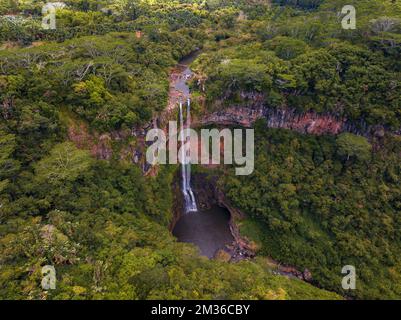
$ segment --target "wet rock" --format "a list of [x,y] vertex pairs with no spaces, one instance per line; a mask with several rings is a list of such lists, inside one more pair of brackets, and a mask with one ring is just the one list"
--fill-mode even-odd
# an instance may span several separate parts
[[225,250],[230,254],[231,258],[230,257],[230,262],[237,262],[254,258],[255,255],[256,254],[245,247],[241,246],[241,245],[238,241],[234,241],[232,245],[226,246]]

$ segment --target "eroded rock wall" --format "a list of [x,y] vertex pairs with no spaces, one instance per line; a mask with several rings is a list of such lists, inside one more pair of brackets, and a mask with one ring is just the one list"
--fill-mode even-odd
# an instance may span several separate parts
[[[348,132],[365,136],[375,136],[382,137],[386,131],[391,131],[382,126],[368,126],[363,120],[354,122],[330,113],[318,113],[311,111],[301,113],[292,108],[275,109],[264,106],[260,104],[253,104],[250,106],[236,106],[223,109],[200,117],[194,122],[194,126],[200,127],[209,125],[234,126],[252,127],[255,122],[259,119],[266,119],[267,126],[271,128],[282,128],[296,131],[303,134],[324,135],[336,135],[344,132]],[[393,134],[400,134],[400,131],[393,132]]]

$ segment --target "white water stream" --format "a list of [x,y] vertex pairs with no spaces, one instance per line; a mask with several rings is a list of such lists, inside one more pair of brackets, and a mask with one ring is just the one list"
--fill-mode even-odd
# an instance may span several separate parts
[[[181,147],[181,155],[182,163],[181,167],[182,179],[182,191],[184,196],[185,208],[185,213],[192,212],[198,212],[196,201],[196,199],[191,187],[191,169],[190,148]],[[190,99],[188,99],[186,106],[187,106],[186,113],[187,111],[186,123],[184,123],[183,108],[182,101],[179,105],[180,119],[180,131],[185,135],[185,140],[184,144],[188,146],[190,145],[190,137],[189,130],[191,125],[190,106]]]

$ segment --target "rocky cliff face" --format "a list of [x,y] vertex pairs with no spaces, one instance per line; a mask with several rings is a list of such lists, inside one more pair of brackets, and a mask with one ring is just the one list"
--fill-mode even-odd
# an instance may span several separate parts
[[[254,104],[250,106],[235,106],[200,117],[194,124],[196,126],[204,126],[213,124],[218,125],[237,125],[245,127],[251,127],[257,119],[266,119],[267,126],[271,128],[281,128],[293,130],[303,134],[326,135],[336,135],[345,132],[350,132],[359,135],[369,136],[374,135],[379,137],[383,136],[386,130],[383,126],[368,126],[364,121],[352,122],[346,119],[332,114],[326,113],[321,114],[312,111],[301,113],[292,108],[273,109],[260,104]],[[398,135],[399,132],[392,132]]]
[[227,125],[225,126],[233,125],[237,125],[245,127],[251,127],[256,120],[263,118],[264,111],[262,107],[255,108],[239,107],[234,107],[226,109],[209,114],[205,115],[193,123],[194,126],[220,125]]
[[[356,123],[329,113],[321,114],[312,111],[300,113],[293,109],[273,109],[265,106],[256,98],[250,106],[236,106],[227,108],[195,118],[192,127],[202,127],[210,125],[221,126],[231,126],[252,127],[258,119],[265,119],[268,127],[273,128],[282,128],[296,131],[302,134],[325,135],[336,135],[344,132],[348,132],[369,137],[374,136],[379,138],[383,137],[387,130],[382,126],[368,126],[362,121]],[[75,143],[78,148],[90,150],[91,154],[98,159],[111,160],[114,152],[118,151],[118,159],[138,164],[141,168],[145,175],[157,175],[157,167],[150,166],[145,160],[146,149],[150,142],[145,141],[147,132],[153,128],[162,128],[168,136],[167,127],[168,120],[174,118],[175,109],[167,109],[147,124],[139,128],[123,131],[118,131],[101,134],[94,132],[89,132],[88,128],[82,124],[70,125],[68,129],[69,139]],[[118,150],[113,150],[113,145],[129,138],[135,139],[132,143],[126,144]],[[401,134],[400,130],[392,134]]]
[[122,130],[105,133],[99,133],[93,130],[89,130],[88,126],[82,123],[70,121],[68,125],[68,139],[73,142],[80,149],[85,149],[89,151],[93,157],[103,160],[111,160],[112,158],[137,164],[140,166],[144,174],[152,175],[154,168],[147,163],[145,158],[146,148],[148,143],[145,140],[147,132],[156,125],[153,121],[142,127],[129,130]]

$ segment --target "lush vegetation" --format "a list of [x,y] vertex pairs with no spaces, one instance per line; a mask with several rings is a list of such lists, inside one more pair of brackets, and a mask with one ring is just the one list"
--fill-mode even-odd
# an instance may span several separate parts
[[228,195],[235,205],[249,214],[253,222],[245,226],[244,233],[259,245],[261,254],[268,255],[280,261],[311,270],[316,282],[326,288],[341,292],[341,270],[344,265],[352,265],[356,267],[358,276],[358,286],[356,291],[342,293],[361,298],[398,298],[401,293],[400,280],[401,222],[399,213],[401,208],[401,164],[400,160],[401,138],[387,137],[385,141],[375,142],[377,149],[372,153],[370,144],[363,138],[345,134],[336,137],[315,137],[299,135],[290,131],[265,129],[265,123],[258,123],[256,139],[257,143],[255,173],[251,176],[242,178],[233,176],[224,179],[224,186]]
[[[316,289],[300,281],[293,281],[272,275],[264,261],[246,262],[235,265],[201,258],[195,249],[185,244],[177,243],[166,227],[171,215],[172,192],[167,192],[172,178],[172,172],[162,172],[157,179],[145,179],[137,168],[131,165],[118,165],[92,160],[85,152],[74,149],[69,143],[55,146],[50,155],[39,161],[32,174],[25,172],[14,184],[20,188],[13,203],[3,203],[2,223],[0,231],[2,235],[0,246],[1,258],[0,297],[11,299],[185,299],[273,299],[338,298],[333,294]],[[45,292],[40,288],[41,265],[54,264],[57,274],[57,289]],[[61,156],[65,161],[66,167],[60,165]]]
[[0,63],[3,73],[0,78],[1,97],[10,111],[7,116],[10,123],[19,116],[17,110],[26,110],[28,105],[42,106],[46,104],[48,110],[60,109],[64,106],[90,123],[91,127],[103,131],[131,127],[150,120],[153,112],[162,110],[167,98],[169,85],[167,79],[168,68],[184,55],[196,48],[200,41],[195,39],[198,34],[194,31],[182,30],[174,32],[154,30],[148,37],[138,39],[133,33],[113,33],[100,37],[86,37],[57,44],[50,44],[28,49],[17,49],[0,52]]
[[[243,223],[243,233],[259,244],[260,254],[271,256],[281,262],[312,270],[316,283],[328,289],[359,298],[400,298],[399,278],[401,242],[398,235],[400,227],[400,138],[389,134],[384,138],[362,137],[347,133],[334,137],[310,137],[280,130],[267,130],[266,125],[260,122],[257,131],[257,155],[254,174],[248,177],[223,176],[220,183],[234,204],[250,216],[250,220]],[[291,108],[300,113],[312,110],[318,113],[328,113],[351,120],[356,125],[382,125],[390,131],[398,131],[401,126],[399,47],[397,43],[400,33],[400,4],[388,1],[275,1],[283,6],[261,12],[260,17],[236,22],[236,34],[226,29],[226,37],[210,44],[194,65],[202,81],[201,86],[194,82],[193,87],[205,102],[205,112],[236,105],[253,107],[255,97],[263,97],[261,104],[270,109]],[[358,290],[346,293],[341,290],[341,267],[347,264],[355,265],[358,271]],[[354,4],[357,10],[357,30],[342,30],[340,9],[347,4]]]
[[[173,193],[171,189],[176,167],[161,168],[156,177],[145,177],[140,167],[117,156],[108,161],[96,160],[87,150],[85,142],[77,146],[67,138],[71,126],[83,124],[88,131],[80,139],[90,138],[93,133],[127,132],[147,124],[167,103],[169,70],[182,57],[201,46],[208,36],[202,24],[212,25],[218,23],[212,19],[226,18],[228,26],[238,10],[212,1],[202,5],[201,1],[174,2],[166,1],[66,1],[67,8],[57,11],[57,30],[42,30],[40,26],[42,1],[11,1],[1,2],[0,32],[4,50],[0,52],[0,299],[225,299],[298,299],[315,298],[338,299],[338,295],[321,290],[303,282],[274,275],[264,259],[233,264],[201,258],[193,246],[177,242],[167,228],[172,219]],[[42,265],[55,265],[57,276],[57,290],[44,291],[41,287]]]
[[[67,7],[56,12],[57,30],[44,30],[41,26],[41,9],[46,1],[26,0],[7,0],[0,3],[0,297],[6,299],[271,299],[340,298],[335,294],[317,287],[358,298],[400,298],[401,240],[399,235],[401,227],[401,140],[392,133],[401,127],[401,20],[401,5],[393,0],[288,0],[284,1],[212,0],[141,1],[137,0],[68,0]],[[160,168],[156,176],[144,176],[141,167],[119,156],[117,144],[128,144],[135,149],[140,143],[136,137],[122,134],[146,125],[167,106],[169,70],[183,57],[201,46],[204,51],[193,66],[198,78],[191,85],[198,103],[195,110],[206,112],[231,105],[249,106],[249,98],[258,94],[268,108],[292,108],[300,112],[330,113],[361,124],[383,125],[387,134],[368,138],[347,133],[330,137],[314,137],[281,130],[269,130],[263,120],[256,125],[257,152],[254,175],[247,177],[237,177],[224,170],[220,180],[221,187],[234,204],[249,216],[241,227],[242,233],[257,243],[258,258],[234,264],[200,257],[194,247],[176,241],[167,228],[172,219],[174,193],[172,187],[177,167]],[[70,127],[81,124],[89,131],[80,138],[102,135],[117,137],[109,143],[116,155],[108,161],[95,159],[86,144],[70,140]],[[273,274],[266,255],[284,263],[311,270],[316,286]],[[358,274],[357,291],[341,291],[341,267],[347,264],[355,265]],[[345,4],[354,4],[358,13],[356,30],[342,30],[339,12]],[[57,290],[43,291],[40,285],[42,265],[55,265],[57,273]]]
[[[355,1],[354,4],[358,11],[357,30],[343,30],[338,14],[344,4],[352,4],[353,1],[327,1],[317,11],[305,12],[291,7],[269,10],[257,19],[239,22],[237,27],[239,34],[227,33],[228,39],[211,44],[211,48],[199,59],[196,69],[205,78],[206,96],[209,107],[221,100],[227,105],[241,103],[245,105],[249,102],[243,97],[250,97],[245,93],[259,93],[264,95],[266,105],[272,108],[293,108],[300,112],[312,110],[320,113],[327,112],[348,118],[355,122],[384,125],[398,131],[401,126],[401,109],[400,98],[401,68],[399,64],[399,47],[396,41],[400,35],[401,22],[399,18],[401,13],[401,5],[387,1]],[[282,1],[296,3],[301,6],[314,7],[319,1]]]

